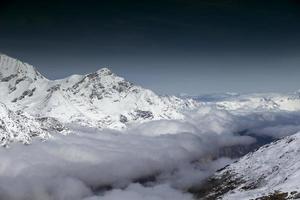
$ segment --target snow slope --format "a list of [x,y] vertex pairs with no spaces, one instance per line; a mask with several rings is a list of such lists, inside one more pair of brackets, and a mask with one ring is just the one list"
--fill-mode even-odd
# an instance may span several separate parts
[[151,91],[135,85],[114,74],[108,68],[103,68],[93,73],[85,75],[75,75],[59,80],[49,80],[36,71],[32,66],[5,55],[0,55],[0,90],[3,91],[0,95],[0,101],[4,102],[11,110],[22,110],[34,116],[43,117],[53,117],[64,123],[78,123],[82,125],[105,128],[121,129],[132,123],[143,122],[151,120],[168,119],[183,119],[182,110],[195,108],[198,104],[192,100],[185,100],[172,96],[160,96]]
[[232,200],[245,199],[243,200],[254,199],[262,199],[266,198],[275,199],[280,197],[293,199],[300,199],[300,159],[299,155],[300,151],[300,133],[290,136],[262,147],[253,153],[248,154],[240,159],[239,161],[230,165],[218,173],[211,179],[209,181],[212,187],[207,189],[209,192],[205,199],[217,199],[218,196],[221,199]]
[[4,104],[0,103],[0,146],[6,146],[12,142],[20,142],[25,144],[29,144],[32,138],[36,137],[42,139],[42,140],[47,139],[51,136],[51,133],[58,133],[67,134],[68,130],[61,124],[57,121],[53,119],[49,118],[35,118],[27,114],[20,111],[14,112],[8,109]]

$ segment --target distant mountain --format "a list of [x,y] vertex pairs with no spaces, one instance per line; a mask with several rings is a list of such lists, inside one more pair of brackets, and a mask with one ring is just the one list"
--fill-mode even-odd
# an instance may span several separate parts
[[231,93],[227,92],[229,93],[221,93],[205,94],[197,96],[192,96],[184,94],[185,95],[178,95],[181,97],[186,98],[190,98],[198,101],[205,102],[217,102],[226,100],[234,97],[238,97],[240,95],[237,93]]
[[222,109],[230,111],[252,112],[259,111],[300,111],[300,92],[296,92],[291,94],[268,93],[246,94],[242,94],[244,95],[234,93],[214,94],[209,95],[193,96],[187,97],[202,103],[204,105],[208,105],[217,107],[218,109]]
[[11,110],[22,110],[36,117],[53,117],[64,123],[77,123],[83,125],[104,128],[123,129],[129,124],[162,119],[183,119],[182,110],[192,109],[198,106],[198,103],[190,99],[183,99],[172,96],[160,96],[149,90],[135,85],[116,75],[106,68],[103,68],[93,73],[85,75],[75,75],[59,80],[49,80],[42,75],[32,66],[5,55],[0,55],[0,87],[1,91],[0,98],[0,102],[5,103]]
[[251,111],[249,112],[258,111],[267,111],[265,110],[272,111],[299,111],[300,109],[300,97],[299,93],[287,94],[278,94],[274,93],[269,94],[265,94],[261,93],[263,94],[257,94],[241,95],[237,97],[229,98],[223,101],[220,101],[216,103],[217,107],[222,108],[227,110],[242,111]]
[[300,151],[300,133],[290,136],[262,147],[253,153],[250,153],[243,157],[238,161],[228,166],[220,171],[207,182],[201,189],[196,192],[201,199],[222,199],[226,200],[245,199],[253,199],[257,200],[272,199],[300,199],[300,159],[299,155]]

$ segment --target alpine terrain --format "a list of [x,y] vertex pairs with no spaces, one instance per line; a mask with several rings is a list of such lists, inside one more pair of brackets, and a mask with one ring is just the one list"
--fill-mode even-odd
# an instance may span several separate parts
[[200,190],[196,192],[200,199],[222,199],[226,200],[237,199],[273,200],[282,199],[300,199],[300,187],[299,183],[300,175],[300,159],[299,155],[300,151],[300,133],[290,136],[262,147],[256,151],[248,154],[236,162],[228,166],[221,170],[208,180],[208,181]]
[[151,91],[135,85],[114,74],[108,68],[103,68],[93,73],[85,75],[73,75],[64,79],[58,80],[49,80],[42,75],[32,66],[5,55],[0,55],[0,101],[13,110],[21,110],[37,117],[53,117],[64,123],[76,123],[82,125],[103,128],[121,129],[132,123],[163,119],[181,119],[184,117],[181,111],[185,109],[192,109],[196,107],[197,103],[191,100],[183,100],[174,96],[159,96]]
[[[233,93],[192,97],[160,96],[151,91],[136,85],[113,73],[107,67],[86,75],[74,75],[58,80],[50,80],[45,77],[31,65],[5,55],[0,54],[0,145],[8,148],[0,148],[0,157],[4,164],[0,166],[0,194],[7,199],[25,199],[24,194],[29,195],[27,199],[76,199],[97,200],[106,195],[110,196],[128,194],[128,199],[141,199],[150,188],[155,189],[160,200],[161,195],[173,194],[180,199],[221,199],[244,200],[295,199],[300,198],[300,160],[298,155],[300,151],[300,93],[284,94],[245,94],[241,95]],[[17,184],[24,189],[14,193],[7,185]],[[58,177],[49,182],[49,177]],[[161,199],[174,199],[170,196]]]

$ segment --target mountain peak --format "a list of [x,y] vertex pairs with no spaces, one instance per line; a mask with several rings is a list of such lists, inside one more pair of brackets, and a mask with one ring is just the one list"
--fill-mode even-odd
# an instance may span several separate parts
[[18,76],[23,77],[29,77],[33,79],[37,77],[43,78],[42,77],[42,75],[32,66],[19,60],[0,53],[0,79],[9,80]]
[[100,75],[108,76],[113,74],[112,71],[108,68],[104,67],[104,68],[99,69],[96,73]]

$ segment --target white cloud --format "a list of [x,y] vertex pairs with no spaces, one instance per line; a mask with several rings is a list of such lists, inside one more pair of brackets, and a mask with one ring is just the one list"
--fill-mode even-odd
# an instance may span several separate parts
[[186,194],[172,188],[168,185],[166,184],[158,185],[151,187],[146,187],[139,184],[131,184],[130,186],[123,190],[119,189],[115,189],[106,193],[102,196],[96,196],[85,199],[86,200],[192,200],[193,198],[191,194]]
[[[79,200],[84,198],[109,199],[148,199],[154,200],[165,199],[191,199],[191,196],[182,192],[188,188],[199,184],[216,170],[231,162],[230,159],[221,158],[217,160],[211,160],[213,154],[223,147],[240,144],[246,145],[255,141],[252,137],[235,135],[238,131],[246,130],[250,133],[278,137],[296,132],[300,126],[300,113],[250,113],[240,115],[205,107],[198,112],[188,113],[186,121],[155,121],[132,127],[124,133],[109,130],[97,131],[93,129],[81,128],[74,129],[76,133],[66,136],[57,135],[43,143],[36,141],[31,145],[14,144],[8,149],[0,148],[0,196],[7,200],[38,200],[42,199],[61,200]],[[153,175],[157,176],[155,181],[145,186],[137,184],[132,184],[133,180]],[[102,195],[97,194],[103,186],[112,186],[113,190]]]

